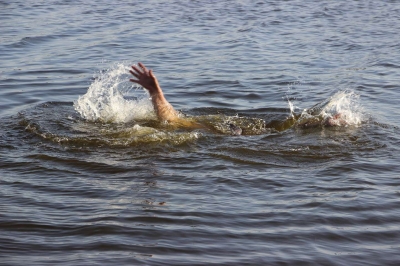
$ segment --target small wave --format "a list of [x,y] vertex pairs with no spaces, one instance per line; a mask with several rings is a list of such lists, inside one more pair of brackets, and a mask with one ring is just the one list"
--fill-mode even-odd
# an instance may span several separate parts
[[5,47],[8,48],[14,48],[27,47],[35,45],[41,44],[54,40],[62,38],[67,36],[69,35],[65,35],[55,34],[56,35],[50,34],[52,35],[46,35],[30,36],[24,37],[20,39],[17,42],[17,39],[10,39],[10,43],[5,42]]
[[42,139],[70,147],[99,147],[103,146],[114,147],[124,147],[135,146],[144,144],[147,146],[152,144],[164,146],[169,145],[175,146],[193,142],[200,138],[202,134],[196,131],[187,132],[177,131],[169,131],[162,127],[158,127],[150,122],[144,124],[132,123],[94,123],[85,121],[74,115],[71,106],[66,103],[46,103],[19,114],[19,125],[24,127],[24,130]]
[[129,81],[129,66],[123,63],[117,63],[110,67],[110,68],[95,75],[94,80],[88,89],[87,93],[79,97],[74,103],[75,110],[85,119],[89,121],[99,121],[106,122],[125,123],[134,120],[154,119],[155,115],[153,107],[148,94],[144,91],[134,90],[134,86]]

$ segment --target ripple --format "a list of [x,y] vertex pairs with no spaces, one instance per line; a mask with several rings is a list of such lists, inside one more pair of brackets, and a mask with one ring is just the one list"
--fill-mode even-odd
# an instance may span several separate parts
[[[75,1],[52,1],[33,4],[29,1],[0,1],[1,38],[0,71],[2,104],[0,122],[0,249],[4,265],[355,265],[396,265],[399,260],[399,173],[398,94],[398,55],[399,9],[393,1],[360,1],[307,3],[303,1],[178,1],[142,1],[135,3],[114,3],[100,0],[92,3]],[[117,111],[129,118],[119,122],[84,118],[74,110],[73,102],[94,83],[93,73],[105,73],[112,62],[120,63],[126,60],[141,61],[153,68],[172,104],[190,118],[196,117],[208,125],[206,129],[175,129],[163,126],[149,116],[139,119],[129,112]],[[339,91],[352,91],[361,97],[344,109],[360,119],[348,126],[330,127],[321,124],[321,107]],[[310,116],[318,122],[313,129],[291,124],[284,131],[276,130],[289,115],[301,115],[309,123]],[[232,136],[227,122],[239,123],[245,134]],[[333,117],[332,111],[344,106],[337,102],[324,113]],[[127,100],[136,100],[134,91],[127,90]],[[126,81],[127,73],[122,68],[120,79]],[[265,124],[276,126],[275,130],[265,130]],[[360,103],[365,112],[355,107]]]

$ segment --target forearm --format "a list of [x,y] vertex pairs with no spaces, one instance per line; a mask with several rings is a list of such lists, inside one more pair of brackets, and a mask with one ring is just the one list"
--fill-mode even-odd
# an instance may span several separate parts
[[174,121],[178,119],[178,114],[171,105],[165,98],[162,91],[157,79],[151,70],[147,69],[142,63],[138,63],[138,67],[133,64],[132,69],[130,72],[135,78],[129,80],[140,85],[148,91],[151,97],[153,106],[157,115],[158,119],[162,121]]
[[177,119],[178,118],[178,114],[177,113],[173,107],[165,98],[162,92],[158,92],[151,95],[152,102],[157,116],[159,120],[164,121],[170,121],[170,122]]

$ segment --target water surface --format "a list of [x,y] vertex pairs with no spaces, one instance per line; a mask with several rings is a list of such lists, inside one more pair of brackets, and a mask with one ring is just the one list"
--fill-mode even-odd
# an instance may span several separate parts
[[[400,260],[400,204],[398,110],[400,5],[395,1],[217,1],[121,1],[117,2],[99,1],[0,1],[0,122],[0,265],[397,265]],[[175,129],[157,122],[147,94],[127,81],[129,66],[140,61],[153,69],[169,101],[183,114],[207,125],[206,129]],[[331,127],[320,125],[304,129],[299,122],[282,130],[270,130],[262,125],[303,114],[303,119],[333,115],[338,112],[345,114],[346,125]],[[244,135],[232,136],[228,123],[241,125]],[[311,107],[322,107],[323,113],[313,114]]]

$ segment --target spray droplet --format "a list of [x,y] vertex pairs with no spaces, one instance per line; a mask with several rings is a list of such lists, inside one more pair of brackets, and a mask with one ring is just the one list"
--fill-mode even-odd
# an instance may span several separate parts
[[155,118],[154,110],[148,94],[143,90],[133,90],[133,85],[129,80],[129,66],[122,63],[113,64],[110,69],[101,72],[95,76],[85,95],[80,96],[74,103],[75,110],[85,119],[91,121],[95,121],[99,120],[105,122],[128,122],[134,120],[142,120]]

